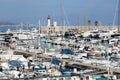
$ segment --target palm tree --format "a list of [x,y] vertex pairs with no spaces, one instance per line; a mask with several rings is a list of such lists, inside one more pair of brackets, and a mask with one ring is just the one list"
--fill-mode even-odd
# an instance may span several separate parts
[[88,23],[88,28],[90,31],[91,21],[91,20],[88,20],[87,25]]
[[94,22],[96,28],[98,28],[99,24],[99,22],[97,21]]

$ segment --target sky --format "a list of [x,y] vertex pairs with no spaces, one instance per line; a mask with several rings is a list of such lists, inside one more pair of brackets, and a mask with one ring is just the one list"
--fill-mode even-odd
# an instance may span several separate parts
[[47,25],[47,16],[50,15],[51,17],[51,25],[53,21],[57,21],[58,25],[72,25],[70,26],[77,25],[85,25],[85,16],[89,21],[90,19],[93,26],[95,21],[99,21],[100,23],[100,25],[112,25],[113,23],[115,12],[115,11],[117,0],[0,0],[0,22],[6,22],[29,23],[37,24],[39,19],[40,19],[41,23],[41,25]]

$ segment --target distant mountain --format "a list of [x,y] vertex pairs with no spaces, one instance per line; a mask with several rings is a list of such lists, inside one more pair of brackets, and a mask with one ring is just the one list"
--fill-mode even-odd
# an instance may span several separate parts
[[18,25],[20,23],[8,22],[0,22],[0,25]]

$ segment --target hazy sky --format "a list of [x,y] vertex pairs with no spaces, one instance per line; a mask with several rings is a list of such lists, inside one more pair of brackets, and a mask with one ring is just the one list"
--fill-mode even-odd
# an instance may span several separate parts
[[[92,22],[93,25],[96,20],[99,21],[100,21],[101,25],[112,25],[115,12],[115,9],[117,0],[0,0],[0,22],[24,22],[37,24],[39,18],[41,21],[42,25],[46,25],[47,23],[47,17],[49,14],[52,18],[52,21],[57,21],[59,26],[61,23],[62,25],[62,19],[66,20],[65,21],[66,23],[67,21],[69,25],[78,25],[78,16],[80,16],[80,25],[84,25],[84,20],[85,14]],[[61,3],[62,1],[62,5],[61,7]]]

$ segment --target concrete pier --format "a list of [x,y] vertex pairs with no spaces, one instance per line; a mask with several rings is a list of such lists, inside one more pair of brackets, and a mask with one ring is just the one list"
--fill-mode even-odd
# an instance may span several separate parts
[[[60,60],[62,63],[63,61],[65,65],[66,62],[67,65],[72,66],[78,67],[78,68],[82,66],[91,68],[100,70],[104,71],[108,71],[108,67],[101,66],[97,65],[89,64],[78,62],[75,61],[70,59],[57,59]],[[19,51],[15,51],[15,54],[19,54],[29,56],[35,56],[36,54],[28,52]],[[41,58],[46,59],[51,59],[51,60],[55,57],[53,57],[46,55],[43,54],[41,57]],[[110,68],[109,70],[115,73],[120,73],[120,69]],[[72,64],[69,64],[70,63]]]

